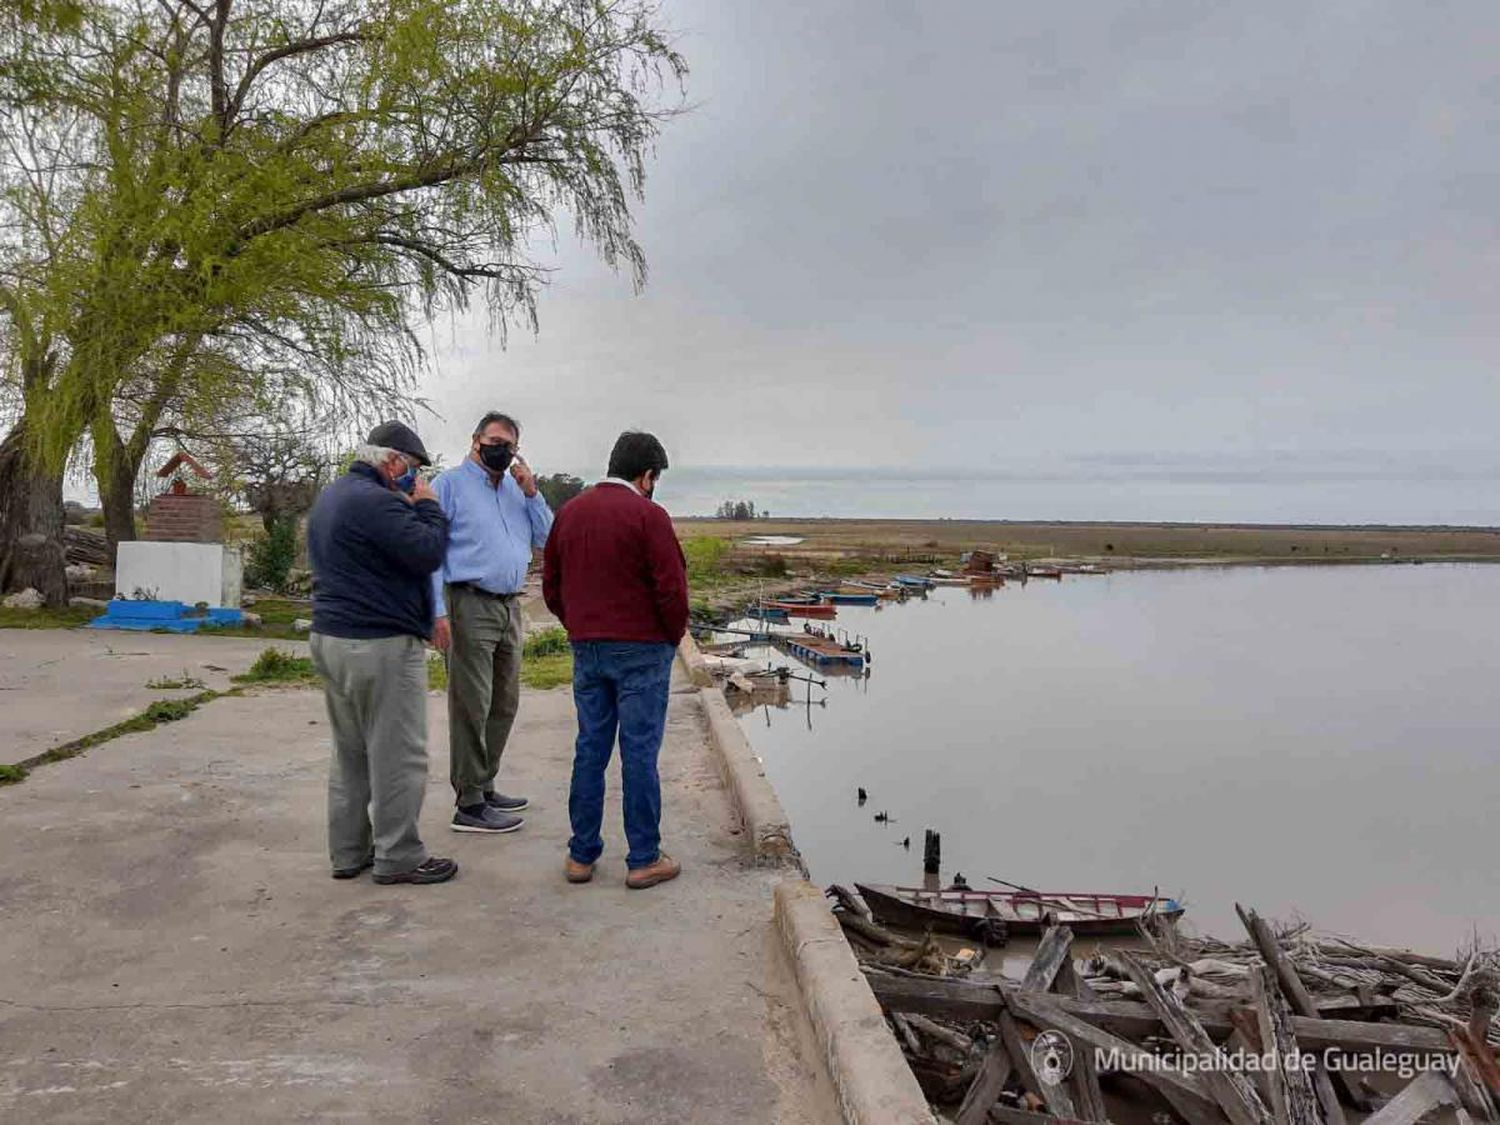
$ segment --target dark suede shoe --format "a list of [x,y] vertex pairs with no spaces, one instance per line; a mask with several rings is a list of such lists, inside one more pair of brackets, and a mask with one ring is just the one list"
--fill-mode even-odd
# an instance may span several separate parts
[[411,871],[388,874],[376,874],[372,877],[375,883],[387,885],[394,884],[414,884],[421,885],[439,883],[452,879],[458,873],[458,865],[451,859],[434,857],[430,857]]
[[483,793],[484,802],[488,807],[493,808],[505,813],[514,814],[529,808],[529,799],[522,797],[510,796],[491,790]]
[[352,867],[334,868],[332,872],[332,878],[339,880],[346,880],[355,878],[373,866],[374,860],[372,855],[364,860],[361,864]]
[[456,810],[450,825],[452,831],[491,834],[513,833],[524,825],[523,818],[506,813],[485,804]]

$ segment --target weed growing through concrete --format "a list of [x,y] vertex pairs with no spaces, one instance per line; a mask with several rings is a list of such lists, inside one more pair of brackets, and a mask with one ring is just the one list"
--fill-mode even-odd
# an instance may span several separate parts
[[148,731],[162,724],[182,720],[202,705],[223,696],[240,694],[237,690],[222,692],[209,690],[186,698],[156,701],[141,713],[114,725],[63,744],[11,766],[0,767],[0,784],[14,783],[25,779],[36,767],[73,758],[97,746],[128,734]]
[[190,674],[187,670],[183,669],[181,676],[176,678],[162,676],[147,682],[146,687],[152,690],[203,690],[207,685],[199,678]]
[[317,682],[317,675],[310,658],[297,656],[290,652],[275,648],[266,648],[247,672],[233,677],[234,682],[244,684],[288,683],[295,684],[308,684]]

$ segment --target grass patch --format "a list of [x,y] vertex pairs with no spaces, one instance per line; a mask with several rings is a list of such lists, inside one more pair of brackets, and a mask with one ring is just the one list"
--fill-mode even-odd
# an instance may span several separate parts
[[523,659],[529,659],[571,653],[566,630],[559,627],[553,627],[534,633],[523,645]]
[[525,686],[541,690],[546,690],[572,682],[573,662],[571,651],[563,653],[524,659],[522,664],[521,679]]
[[27,776],[27,771],[24,767],[16,765],[0,764],[0,785],[15,784],[24,780]]
[[310,657],[299,657],[282,649],[266,648],[247,672],[232,677],[234,682],[244,684],[265,684],[269,683],[304,684],[317,682],[317,675]]
[[151,690],[202,690],[207,686],[200,678],[191,675],[185,668],[179,678],[164,676],[148,681],[145,686]]
[[297,619],[311,619],[311,602],[296,599],[273,597],[260,597],[254,605],[244,607],[246,612],[257,614],[263,620],[259,627],[239,626],[220,627],[203,631],[205,635],[264,638],[270,639],[301,640],[306,634],[296,632],[292,626]]
[[82,626],[102,614],[102,609],[90,606],[70,606],[60,609],[44,608],[29,610],[0,607],[0,628],[31,629],[67,629]]
[[572,652],[565,629],[554,627],[539,632],[528,638],[523,647],[521,679],[525,686],[541,690],[545,690],[571,682],[573,666]]
[[446,691],[448,684],[448,675],[446,659],[440,654],[433,653],[428,655],[427,666],[427,685],[429,691]]

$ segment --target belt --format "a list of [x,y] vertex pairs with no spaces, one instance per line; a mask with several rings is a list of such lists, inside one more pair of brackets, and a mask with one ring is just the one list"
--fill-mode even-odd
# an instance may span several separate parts
[[519,597],[520,593],[495,593],[487,590],[473,583],[465,581],[449,583],[450,589],[462,589],[493,600],[511,600]]

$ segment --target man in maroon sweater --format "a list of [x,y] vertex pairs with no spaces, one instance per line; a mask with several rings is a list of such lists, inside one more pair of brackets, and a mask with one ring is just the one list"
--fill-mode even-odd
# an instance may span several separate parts
[[603,848],[601,836],[606,771],[618,732],[621,751],[625,832],[629,848],[627,886],[639,890],[677,877],[681,864],[660,851],[660,788],[658,758],[666,720],[672,661],[687,624],[689,612],[685,561],[668,514],[651,499],[656,484],[669,462],[663,446],[651,433],[626,432],[619,437],[611,454],[607,478],[568,502],[557,514],[545,548],[543,576],[544,601],[566,628],[574,655],[573,685],[578,727],[569,801],[572,832],[565,872],[570,883],[588,882]]

